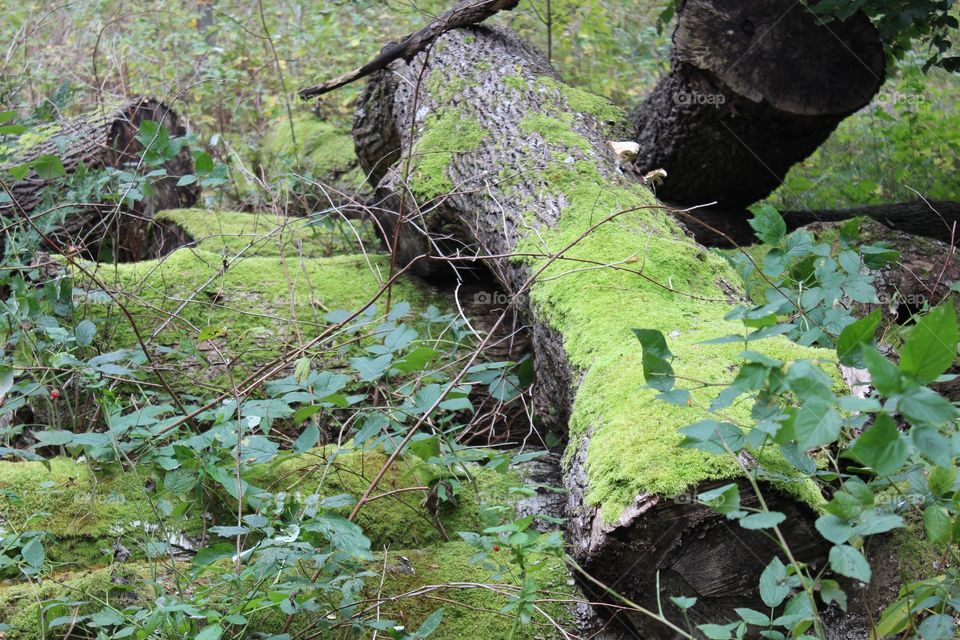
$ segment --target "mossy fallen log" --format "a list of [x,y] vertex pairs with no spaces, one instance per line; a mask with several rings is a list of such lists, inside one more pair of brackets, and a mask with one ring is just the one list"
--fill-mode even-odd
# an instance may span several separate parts
[[[95,258],[105,251],[117,260],[136,260],[155,254],[148,240],[149,221],[161,209],[190,207],[199,199],[200,189],[196,182],[180,185],[179,178],[193,173],[193,159],[189,149],[180,147],[171,158],[156,166],[141,161],[145,147],[140,126],[145,120],[157,123],[165,131],[147,141],[151,144],[186,135],[186,130],[178,116],[168,105],[151,98],[136,98],[131,100],[106,105],[79,116],[62,120],[22,135],[0,170],[29,166],[29,171],[10,185],[12,201],[0,202],[0,215],[9,221],[21,220],[23,232],[30,233],[33,227],[22,220],[23,216],[33,214],[35,224],[46,231],[57,245],[54,249],[71,247]],[[46,218],[37,217],[38,211],[50,198],[64,195],[57,188],[65,188],[82,174],[106,168],[121,170],[142,175],[157,169],[166,171],[163,177],[149,179],[151,189],[128,187],[143,192],[140,199],[126,198],[121,205],[113,193],[94,193],[75,205],[64,215],[56,210]],[[7,243],[16,242],[16,234],[8,234]],[[57,162],[38,162],[49,156],[56,158]],[[72,184],[78,193],[85,193],[79,184]]]
[[286,211],[294,213],[308,213],[318,210],[333,210],[339,215],[354,218],[360,217],[369,203],[371,193],[363,172],[359,168],[349,124],[339,125],[312,112],[298,112],[291,119],[284,117],[274,122],[266,132],[258,149],[258,160],[263,174],[271,184],[279,186],[278,194]]
[[[709,402],[714,384],[730,380],[730,364],[738,361],[741,345],[702,345],[705,340],[740,332],[740,326],[722,319],[734,304],[746,298],[729,264],[689,239],[646,189],[626,180],[619,171],[606,136],[610,107],[586,94],[563,86],[544,58],[508,31],[475,27],[448,33],[431,50],[426,71],[424,54],[372,77],[359,107],[354,131],[361,164],[377,181],[377,196],[396,210],[404,202],[401,255],[408,260],[424,252],[437,256],[459,244],[469,253],[492,254],[490,269],[532,321],[540,415],[570,425],[564,482],[569,493],[569,542],[574,556],[591,574],[654,611],[657,607],[656,578],[659,573],[663,595],[697,596],[696,621],[722,621],[734,605],[761,608],[756,587],[760,573],[777,551],[757,532],[730,532],[725,519],[689,498],[698,491],[743,475],[736,460],[681,447],[679,428],[706,417],[699,407]],[[641,348],[631,329],[656,328],[669,337],[676,373],[707,384],[693,395],[693,406],[678,407],[657,401],[644,384]],[[815,562],[827,546],[812,529],[813,514],[822,499],[812,482],[786,480],[766,489],[775,508],[790,513],[789,541],[802,557]],[[778,358],[827,357],[825,352],[801,348],[779,338],[754,343],[754,348]],[[638,614],[630,622],[643,637],[673,637],[671,632]],[[757,452],[766,466],[789,474],[788,465],[767,453]],[[682,624],[682,615],[663,597],[666,615]],[[738,406],[732,417],[748,418],[748,407]],[[422,230],[450,239],[447,243],[434,242]],[[411,155],[409,175],[405,163],[383,165]],[[396,214],[385,225],[396,225]]]

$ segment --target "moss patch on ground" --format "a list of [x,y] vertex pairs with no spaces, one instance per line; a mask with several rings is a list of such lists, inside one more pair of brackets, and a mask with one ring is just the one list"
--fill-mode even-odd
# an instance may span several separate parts
[[196,242],[195,246],[198,250],[222,254],[231,257],[241,254],[248,257],[285,255],[294,258],[314,258],[358,253],[362,245],[373,247],[378,246],[372,227],[368,222],[341,219],[326,215],[306,217],[287,217],[268,214],[192,209],[162,210],[155,219],[174,223],[186,231]]
[[[469,562],[474,549],[463,542],[451,542],[420,550],[404,550],[378,555],[368,568],[374,574],[366,579],[366,597],[384,599],[378,611],[380,619],[392,619],[412,632],[439,607],[445,609],[440,629],[430,636],[432,640],[458,640],[469,637],[486,639],[510,637],[516,615],[500,612],[519,583],[515,566],[504,576],[494,580],[486,568]],[[125,607],[150,606],[150,583],[169,589],[173,588],[169,567],[153,567],[135,563],[70,574],[60,574],[37,585],[23,584],[0,587],[0,620],[13,627],[4,637],[9,640],[38,640],[47,636],[41,630],[40,607],[55,599],[87,602],[78,608],[81,615],[98,611],[108,604],[119,610]],[[568,601],[577,596],[561,559],[549,557],[537,573],[540,589],[538,606],[559,625],[569,625],[572,617]],[[547,640],[566,637],[542,615],[536,615],[530,625],[519,625],[512,637],[516,640]],[[268,633],[280,632],[287,616],[275,608],[250,614],[251,628]],[[291,633],[311,628],[316,614],[305,613],[294,618]],[[327,637],[344,640],[356,637],[350,631],[331,631]],[[71,613],[65,605],[49,610],[46,619]],[[409,592],[421,589],[425,584],[434,587],[416,595]],[[188,565],[178,562],[177,571],[188,571]],[[209,579],[204,577],[194,588],[201,588]],[[370,609],[365,617],[372,617],[378,612]]]
[[[49,466],[39,462],[0,462],[0,514],[4,531],[42,530],[51,534],[45,546],[53,564],[89,568],[111,562],[113,542],[119,542],[136,558],[142,558],[148,543],[175,540],[181,533],[198,540],[204,528],[202,513],[228,517],[236,512],[231,500],[214,491],[203,492],[208,501],[192,504],[181,516],[161,516],[160,501],[179,504],[180,498],[165,487],[162,470],[141,463],[133,473],[116,465],[94,468],[60,456],[49,461]],[[371,540],[374,549],[420,547],[444,541],[444,534],[453,539],[458,531],[479,531],[485,527],[480,512],[485,506],[510,505],[514,500],[508,489],[521,483],[518,476],[470,466],[476,484],[464,480],[456,505],[443,505],[437,519],[424,507],[425,490],[409,490],[423,485],[415,470],[419,458],[400,458],[381,481],[378,494],[395,493],[368,503],[356,520]],[[298,455],[285,457],[281,462],[253,466],[243,476],[250,483],[274,494],[284,491],[301,508],[308,495],[315,494],[322,498],[346,493],[358,499],[388,457],[380,450],[344,453],[330,460],[330,450],[318,449]],[[350,508],[339,509],[346,515]]]
[[299,164],[316,176],[347,173],[355,167],[357,160],[355,153],[353,140],[349,129],[340,128],[308,112],[295,113],[292,120],[285,117],[278,119],[271,127],[263,139],[261,146],[261,153],[263,164],[275,172],[285,168],[295,168]]

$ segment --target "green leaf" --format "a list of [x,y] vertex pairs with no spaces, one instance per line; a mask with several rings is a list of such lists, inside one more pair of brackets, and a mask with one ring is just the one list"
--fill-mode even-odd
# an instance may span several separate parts
[[35,431],[33,434],[35,438],[43,444],[51,446],[61,446],[73,443],[76,436],[73,432],[62,430],[50,430],[48,431]]
[[890,417],[885,414],[878,414],[873,425],[858,437],[848,451],[863,464],[872,468],[880,476],[890,475],[899,471],[909,455],[909,448],[905,440]]
[[947,467],[936,466],[931,470],[928,479],[928,485],[933,495],[939,497],[952,490],[957,478],[957,468],[953,466]]
[[952,301],[936,307],[921,317],[907,335],[900,353],[900,370],[921,384],[926,384],[933,381],[941,374],[947,370],[957,356],[957,346],[960,334]]
[[778,557],[774,557],[761,574],[759,585],[760,594],[763,601],[768,607],[778,607],[790,593],[790,588],[786,581],[786,567]]
[[423,622],[419,628],[410,635],[411,640],[421,640],[426,638],[438,629],[442,621],[445,609],[441,608],[434,612]]
[[712,624],[701,624],[697,626],[697,629],[701,631],[705,637],[711,640],[731,640],[733,630],[740,624],[736,622],[726,625]]
[[740,618],[749,624],[757,626],[767,626],[771,623],[769,617],[765,614],[749,608],[735,608],[735,611]]
[[749,220],[749,224],[754,230],[756,237],[765,244],[773,246],[779,245],[786,233],[787,228],[784,220],[777,210],[773,207],[767,204],[753,208],[754,218]]
[[800,449],[807,450],[831,443],[837,439],[842,426],[842,416],[833,408],[831,403],[820,398],[804,399],[801,395],[801,404],[793,422],[794,434]]
[[75,338],[79,346],[88,346],[92,343],[97,331],[96,325],[91,320],[83,320],[77,324],[74,330]]
[[856,529],[845,521],[837,516],[832,514],[826,514],[816,519],[815,526],[819,533],[826,539],[832,543],[837,544],[841,544],[845,543],[856,534]]
[[840,575],[858,580],[864,583],[869,583],[871,576],[871,569],[869,564],[860,551],[848,544],[832,546],[829,556],[830,567],[836,573]]
[[837,341],[837,351],[840,362],[845,365],[853,367],[864,367],[862,352],[862,347],[866,345],[873,346],[875,333],[882,319],[882,313],[879,308],[868,315],[850,324],[842,330]]
[[898,406],[901,413],[912,422],[916,424],[939,427],[958,416],[957,408],[948,400],[928,387],[912,387],[904,392],[900,399]]
[[722,423],[714,420],[703,420],[684,427],[679,430],[685,437],[680,446],[687,448],[694,448],[720,455],[727,454],[729,450],[735,453],[742,449],[745,445],[745,439],[742,431],[735,425],[726,422]]
[[180,177],[175,185],[178,187],[187,186],[193,184],[197,182],[197,176],[192,174],[188,174]]
[[765,512],[752,514],[740,519],[740,525],[744,528],[754,530],[772,528],[784,521],[786,518],[784,514],[779,512]]
[[930,616],[923,620],[918,630],[920,640],[951,640],[956,637],[956,624],[951,615],[940,614]]
[[391,367],[402,372],[410,372],[423,370],[429,363],[439,355],[438,351],[425,347],[418,347],[394,362]]
[[294,414],[293,419],[295,424],[300,424],[309,419],[324,409],[324,405],[309,405],[298,408]]
[[880,393],[888,396],[899,391],[901,387],[900,369],[872,347],[862,347],[862,354],[867,368],[871,375],[871,381]]
[[673,603],[676,606],[683,611],[687,611],[695,605],[697,601],[696,597],[677,596],[673,596],[669,598]]
[[39,537],[34,537],[22,547],[21,554],[25,562],[33,568],[41,568],[46,558],[44,547]]
[[931,541],[937,544],[945,544],[950,540],[952,527],[952,522],[949,513],[944,507],[937,505],[931,505],[926,508],[923,513],[924,526],[928,537]]
[[845,592],[840,586],[838,582],[834,580],[825,579],[820,581],[820,597],[824,604],[828,605],[835,602],[843,611],[847,611],[847,597]]
[[302,453],[316,446],[319,441],[320,433],[318,426],[314,422],[310,422],[303,431],[297,438],[293,445],[293,449],[295,453]]
[[224,542],[201,548],[193,558],[193,563],[200,566],[207,566],[219,560],[233,557],[236,552],[236,547],[233,543]]
[[657,330],[649,329],[634,329],[633,332],[641,343],[643,352],[642,357],[642,363],[645,380],[649,386],[663,392],[670,391],[674,384],[674,374],[670,361],[674,357],[668,347],[663,333]]
[[222,627],[218,624],[211,625],[208,625],[195,636],[195,640],[219,640],[223,633]]
[[61,160],[57,156],[49,155],[42,155],[32,161],[31,166],[41,179],[47,180],[59,177],[65,176],[66,172]]
[[699,493],[697,497],[700,502],[705,505],[720,513],[729,514],[738,512],[740,508],[740,502],[739,489],[737,485],[732,483],[714,489]]

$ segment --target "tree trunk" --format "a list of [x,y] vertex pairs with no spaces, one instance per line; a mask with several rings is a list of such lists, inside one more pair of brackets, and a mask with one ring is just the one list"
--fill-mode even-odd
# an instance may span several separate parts
[[[399,265],[421,254],[447,258],[453,268],[483,261],[532,324],[539,416],[570,428],[564,479],[568,493],[568,539],[573,556],[594,576],[629,597],[656,611],[658,571],[666,614],[678,623],[682,618],[666,596],[697,596],[694,618],[716,622],[731,614],[732,605],[764,609],[756,590],[759,574],[777,551],[763,534],[742,530],[688,498],[697,491],[742,475],[735,460],[680,447],[678,428],[704,417],[698,409],[667,406],[643,388],[641,350],[630,329],[655,328],[669,335],[677,375],[716,382],[729,379],[728,364],[737,358],[739,346],[719,354],[700,345],[702,341],[739,330],[722,317],[744,295],[730,267],[686,236],[671,217],[658,208],[650,192],[621,175],[603,129],[610,111],[598,99],[561,84],[545,59],[509,31],[479,27],[446,33],[432,48],[371,77],[357,111],[354,133],[360,163],[374,180],[389,245],[400,213]],[[809,505],[770,486],[766,498],[790,518],[788,538],[798,556],[814,563],[824,556],[824,542],[814,532]],[[673,633],[637,613],[629,622],[641,638],[673,638]],[[775,338],[761,344],[781,357],[809,357],[816,353]],[[590,585],[585,585],[589,596],[604,597]]]
[[149,231],[154,214],[160,210],[189,207],[197,202],[200,192],[199,185],[177,186],[178,177],[193,173],[192,155],[188,149],[181,149],[174,159],[163,165],[167,176],[152,182],[152,192],[133,205],[120,207],[110,202],[78,203],[52,228],[40,213],[55,188],[67,188],[79,167],[94,170],[111,167],[142,174],[157,167],[145,167],[139,162],[145,147],[136,139],[141,121],[149,120],[161,123],[172,138],[186,135],[186,130],[176,113],[163,103],[150,98],[139,98],[108,106],[86,114],[57,122],[39,131],[44,139],[18,152],[4,169],[30,163],[43,155],[53,155],[61,160],[67,177],[42,178],[33,168],[24,178],[13,183],[10,189],[14,202],[0,203],[0,216],[12,221],[22,220],[24,214],[31,214],[37,224],[50,230],[49,235],[60,247],[72,247],[89,256],[97,257],[101,250],[110,249],[116,259],[125,261],[147,257],[151,244]]
[[717,0],[686,0],[681,6],[673,39],[672,69],[631,117],[634,139],[641,145],[635,165],[642,173],[665,168],[667,177],[657,194],[662,200],[679,205],[701,205],[716,201],[726,210],[737,210],[763,198],[780,185],[788,169],[818,148],[844,118],[866,105],[882,84],[885,72],[884,55],[879,35],[868,19],[858,12],[846,20],[820,25],[804,3],[787,0],[770,0],[763,2],[733,2]]

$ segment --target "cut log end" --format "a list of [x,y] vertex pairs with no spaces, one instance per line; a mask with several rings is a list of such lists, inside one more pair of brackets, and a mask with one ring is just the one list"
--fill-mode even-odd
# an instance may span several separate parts
[[758,3],[734,3],[715,0],[688,0],[679,15],[674,38],[674,55],[677,60],[708,72],[734,92],[754,102],[766,102],[778,110],[799,115],[848,114],[867,104],[883,82],[885,63],[882,46],[875,28],[866,16],[858,12],[846,19],[824,22],[803,3],[786,0]]

